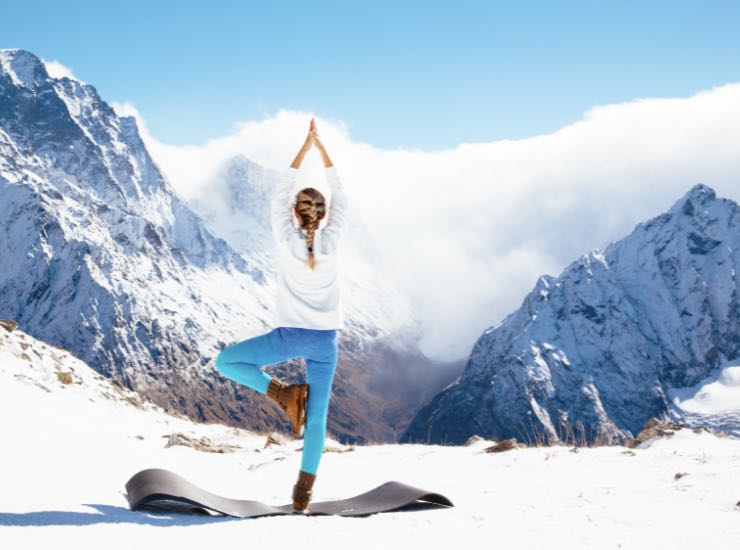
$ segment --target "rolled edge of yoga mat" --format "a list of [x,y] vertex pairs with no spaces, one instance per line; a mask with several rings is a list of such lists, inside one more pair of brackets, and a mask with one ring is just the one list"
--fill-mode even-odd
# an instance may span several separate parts
[[[211,512],[239,518],[246,518],[273,515],[288,515],[294,513],[292,505],[271,506],[259,501],[232,499],[217,495],[201,488],[179,475],[165,469],[149,469],[138,472],[125,484],[131,510],[152,509],[174,511]],[[362,516],[377,513],[416,509],[443,508],[454,507],[453,503],[444,495],[395,481],[389,481],[364,493],[345,499],[320,502],[312,502],[306,515]]]

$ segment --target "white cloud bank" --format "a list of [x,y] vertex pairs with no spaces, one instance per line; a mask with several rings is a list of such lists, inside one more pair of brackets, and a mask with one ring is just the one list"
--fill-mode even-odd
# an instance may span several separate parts
[[61,78],[65,77],[76,80],[80,82],[83,82],[73,74],[73,72],[70,68],[55,60],[42,60],[50,77],[55,78]]
[[[317,117],[318,130],[341,174],[351,199],[389,258],[387,265],[380,265],[412,295],[425,326],[424,351],[438,358],[466,357],[481,332],[519,306],[539,275],[546,273],[555,275],[578,256],[626,235],[639,222],[663,212],[699,181],[713,187],[719,195],[740,201],[740,84],[728,84],[685,98],[644,99],[592,108],[578,121],[555,132],[524,139],[460,145],[452,149],[434,152],[418,150],[385,150],[353,141],[345,124]],[[281,111],[267,119],[241,124],[234,133],[198,146],[171,146],[155,140],[132,105],[117,104],[118,113],[137,115],[149,151],[185,199],[201,194],[221,162],[240,153],[268,167],[280,168],[289,164],[304,137],[311,113]],[[317,153],[312,153],[303,176],[306,180],[322,176]]]

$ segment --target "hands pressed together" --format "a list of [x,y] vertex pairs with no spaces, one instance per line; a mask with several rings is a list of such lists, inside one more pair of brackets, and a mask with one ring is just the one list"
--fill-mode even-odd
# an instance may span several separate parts
[[322,157],[325,167],[330,167],[333,165],[319,137],[314,118],[312,116],[310,123],[309,130],[303,145],[291,166],[294,168],[299,168],[304,156],[313,145],[318,149]]

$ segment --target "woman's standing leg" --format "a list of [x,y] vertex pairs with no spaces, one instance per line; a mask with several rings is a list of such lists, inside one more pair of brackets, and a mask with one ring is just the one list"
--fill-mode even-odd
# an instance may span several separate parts
[[216,358],[216,367],[223,376],[249,387],[265,395],[272,377],[260,368],[298,357],[301,353],[289,344],[290,340],[283,338],[280,326],[267,333],[253,337],[233,345],[224,348]]
[[312,474],[316,474],[325,445],[326,425],[333,380],[337,362],[337,351],[336,332],[333,337],[328,339],[324,338],[322,353],[316,354],[310,358],[306,358],[306,375],[310,390],[307,408],[307,415],[301,466],[302,471]]

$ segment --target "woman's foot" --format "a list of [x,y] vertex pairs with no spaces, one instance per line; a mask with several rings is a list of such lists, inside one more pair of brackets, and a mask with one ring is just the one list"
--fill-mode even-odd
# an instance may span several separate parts
[[300,469],[298,479],[293,488],[292,496],[293,502],[293,508],[294,512],[303,513],[309,513],[309,505],[312,495],[312,488],[315,481],[316,475],[305,472]]
[[304,425],[305,425],[309,386],[308,384],[287,384],[273,377],[267,388],[267,396],[277,402],[290,419],[292,424],[292,433],[296,436],[302,435]]

